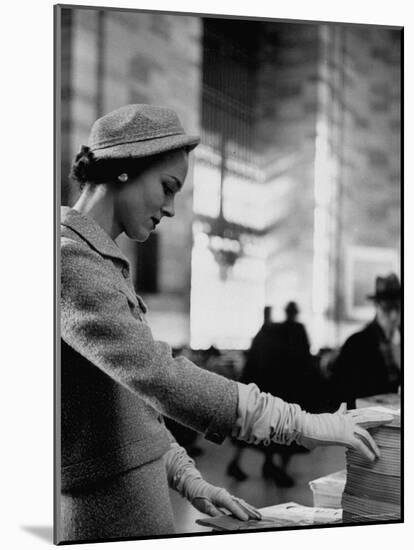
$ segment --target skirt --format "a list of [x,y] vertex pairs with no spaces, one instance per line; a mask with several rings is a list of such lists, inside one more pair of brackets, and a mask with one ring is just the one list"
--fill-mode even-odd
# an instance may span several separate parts
[[59,542],[80,541],[98,541],[102,539],[137,538],[171,534],[175,534],[173,515],[169,495],[169,490],[165,467],[164,456],[154,461],[92,485],[61,494],[60,511]]

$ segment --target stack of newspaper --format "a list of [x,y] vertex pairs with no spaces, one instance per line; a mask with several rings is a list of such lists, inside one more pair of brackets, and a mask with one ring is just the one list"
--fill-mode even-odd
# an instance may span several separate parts
[[313,480],[308,483],[313,494],[313,503],[315,507],[332,508],[340,509],[341,505],[342,497],[346,481],[346,470],[344,469],[322,477]]
[[344,522],[369,520],[374,521],[400,520],[401,492],[401,428],[399,411],[382,407],[371,407],[372,411],[392,413],[393,417],[392,423],[378,427],[369,430],[380,450],[381,454],[380,458],[374,462],[370,462],[353,450],[347,451],[347,478],[342,500],[343,516]]

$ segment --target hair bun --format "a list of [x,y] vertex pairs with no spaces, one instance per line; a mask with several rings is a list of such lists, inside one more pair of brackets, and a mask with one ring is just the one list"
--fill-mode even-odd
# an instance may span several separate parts
[[90,148],[91,147],[85,146],[87,145],[82,145],[80,150],[78,154],[76,156],[75,161],[78,161],[82,159],[90,161],[94,160],[94,155]]
[[70,176],[81,183],[85,183],[89,179],[91,167],[95,161],[95,157],[89,146],[82,145],[79,152],[76,155],[72,167]]
[[82,144],[80,152],[86,154],[87,154],[91,151],[90,150],[89,146],[83,145]]

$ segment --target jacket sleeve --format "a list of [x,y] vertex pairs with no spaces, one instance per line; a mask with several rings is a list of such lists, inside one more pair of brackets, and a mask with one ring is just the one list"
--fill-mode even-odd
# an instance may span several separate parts
[[114,274],[104,258],[84,244],[63,237],[61,251],[61,337],[70,346],[113,379],[127,388],[162,414],[171,418],[203,434],[212,441],[219,443],[230,433],[236,419],[238,394],[235,382],[200,368],[184,357],[173,358],[171,348],[166,344],[154,340],[149,326],[133,315],[127,298],[115,284]]

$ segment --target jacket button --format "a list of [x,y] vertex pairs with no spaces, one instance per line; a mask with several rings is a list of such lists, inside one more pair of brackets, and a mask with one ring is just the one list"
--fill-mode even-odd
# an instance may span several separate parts
[[128,268],[127,267],[123,267],[122,270],[122,274],[124,278],[128,278],[129,272]]

